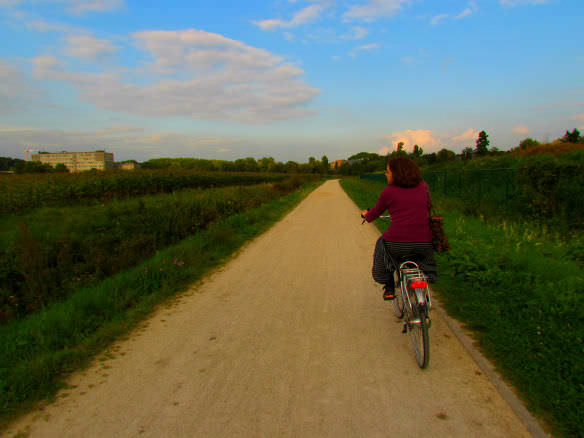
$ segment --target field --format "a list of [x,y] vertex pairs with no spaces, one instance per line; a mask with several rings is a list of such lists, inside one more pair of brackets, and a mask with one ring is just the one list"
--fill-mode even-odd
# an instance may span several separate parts
[[53,206],[65,206],[108,202],[113,199],[125,199],[142,195],[169,193],[189,188],[208,188],[281,181],[289,177],[282,174],[219,172],[199,172],[177,169],[170,170],[143,170],[132,172],[123,171],[87,172],[72,174],[40,174],[18,175],[0,175],[0,213],[18,213],[35,208]]
[[[538,224],[503,220],[500,215],[493,217],[465,215],[461,209],[461,202],[436,194],[433,199],[444,215],[446,231],[452,248],[449,252],[437,255],[440,276],[435,288],[439,298],[451,315],[459,319],[472,331],[482,350],[495,364],[504,377],[513,383],[531,410],[550,424],[554,432],[562,436],[583,436],[582,415],[584,407],[584,277],[582,261],[583,233],[574,233],[569,237],[551,231],[543,232]],[[384,184],[380,182],[361,180],[343,180],[342,186],[361,208],[373,206]]]
[[[17,218],[23,223],[15,230],[5,233],[2,254],[2,292],[4,323],[0,328],[0,420],[5,420],[34,401],[54,394],[66,373],[81,365],[115,338],[128,331],[150,311],[156,303],[184,289],[211,268],[221,263],[247,240],[257,235],[284,215],[319,183],[313,178],[296,177],[282,182],[201,190],[186,190],[168,194],[113,201],[105,205],[37,209]],[[6,283],[10,279],[15,289],[8,291]]]

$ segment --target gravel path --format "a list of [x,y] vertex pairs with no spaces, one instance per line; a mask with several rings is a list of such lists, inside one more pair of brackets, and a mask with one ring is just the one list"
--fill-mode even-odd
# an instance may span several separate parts
[[529,437],[529,433],[475,363],[437,312],[432,312],[431,359],[428,370],[417,368],[408,337],[401,334],[401,323],[392,316],[391,305],[381,300],[381,289],[370,278],[371,255],[378,232],[372,225],[361,226],[359,211],[336,181],[329,181],[315,191],[289,215],[242,250],[239,255],[168,306],[163,306],[135,333],[112,347],[112,357],[72,376],[70,389],[61,393],[56,402],[19,420],[5,436],[28,430],[31,437],[425,437]]

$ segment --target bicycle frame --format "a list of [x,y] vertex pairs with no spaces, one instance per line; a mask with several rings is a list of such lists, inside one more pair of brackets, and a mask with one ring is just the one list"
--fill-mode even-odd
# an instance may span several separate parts
[[[432,301],[427,278],[417,263],[412,260],[407,260],[398,265],[386,246],[382,244],[386,263],[389,261],[393,266],[387,268],[391,273],[393,267],[395,286],[399,290],[392,302],[395,315],[399,318],[404,318],[404,323],[402,333],[409,333],[413,345],[418,366],[423,369],[428,366],[430,353],[429,344],[429,329],[431,322],[429,315],[429,311],[432,306]],[[383,219],[390,218],[390,216],[379,216]],[[365,216],[361,215],[363,222],[365,224]]]

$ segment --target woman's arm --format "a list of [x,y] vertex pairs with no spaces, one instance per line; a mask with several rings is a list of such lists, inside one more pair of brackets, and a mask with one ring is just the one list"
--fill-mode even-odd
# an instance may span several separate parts
[[381,192],[380,196],[376,205],[367,212],[364,215],[367,222],[371,222],[378,218],[388,208],[390,203],[386,192],[387,188]]

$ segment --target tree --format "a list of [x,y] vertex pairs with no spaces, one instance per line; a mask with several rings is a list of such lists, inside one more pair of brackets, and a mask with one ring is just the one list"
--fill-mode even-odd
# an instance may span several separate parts
[[15,164],[14,169],[15,173],[49,173],[54,171],[51,165],[37,161],[25,161]]
[[456,155],[453,151],[443,148],[437,154],[437,162],[444,162],[454,160],[454,159]]
[[474,151],[472,147],[467,147],[463,149],[461,153],[462,160],[468,160],[472,159]]
[[581,141],[582,139],[580,132],[575,128],[572,132],[566,131],[566,133],[562,139],[562,141],[572,143],[577,143]]
[[329,161],[327,156],[325,155],[323,155],[321,159],[321,165],[323,174],[324,173],[328,173],[330,169]]
[[298,173],[299,169],[299,165],[297,162],[291,161],[287,161],[285,164],[285,169],[287,173]]
[[272,157],[264,157],[259,160],[258,161],[258,166],[260,171],[268,172],[272,172],[275,166],[275,159]]
[[534,147],[538,146],[541,144],[539,142],[531,138],[526,138],[519,143],[519,149],[521,150],[525,150]]
[[402,152],[404,148],[404,142],[399,142],[397,145],[397,152]]
[[60,173],[68,173],[69,171],[67,167],[63,163],[59,163],[55,166],[54,170],[55,172]]
[[489,142],[487,133],[484,130],[480,132],[478,137],[476,141],[476,151],[477,155],[482,156],[487,155],[488,153],[488,147],[490,142]]
[[415,157],[421,157],[423,154],[423,149],[416,144],[414,146],[412,155]]
[[0,171],[9,171],[13,169],[16,165],[20,165],[23,166],[25,162],[24,160],[15,158],[15,159],[8,157],[0,157]]
[[436,152],[425,155],[424,157],[428,165],[429,164],[433,164],[437,162],[437,154],[435,153]]

